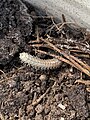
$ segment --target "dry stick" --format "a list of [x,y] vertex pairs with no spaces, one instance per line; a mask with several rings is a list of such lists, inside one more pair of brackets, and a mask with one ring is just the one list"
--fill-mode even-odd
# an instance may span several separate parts
[[51,46],[47,46],[47,44],[42,44],[44,43],[40,44],[33,44],[28,46],[39,48],[37,47],[42,47],[52,49],[52,47]]
[[85,80],[79,79],[74,82],[76,83],[81,83],[86,85],[90,85],[90,80]]
[[66,22],[66,19],[64,14],[62,14],[62,21],[65,22]]
[[73,55],[80,58],[81,57],[86,58],[90,58],[90,55],[81,54],[73,53]]
[[1,70],[0,71],[2,74],[3,72],[4,77],[7,79],[7,77],[5,73]]
[[54,24],[58,31],[59,31],[59,26],[58,28],[57,23],[56,25],[53,19],[52,17],[51,19],[53,24]]
[[39,42],[40,42],[39,35],[38,26],[36,26],[36,31],[37,37],[36,41]]
[[74,65],[73,66],[77,68],[81,71],[88,75],[89,77],[90,75],[90,71],[89,71],[85,69],[76,62],[74,61],[70,55],[67,55],[67,54],[56,47],[51,43],[48,41],[42,38],[41,39],[42,41],[46,43],[50,46],[56,51],[63,55],[65,57],[70,60],[70,63],[71,61]]
[[36,48],[41,47],[44,45],[42,44],[34,44],[32,45],[28,45],[32,47],[38,47]]
[[86,88],[87,92],[90,92],[90,88]]
[[[79,49],[71,49],[70,52],[75,52],[79,53],[90,54],[87,52],[85,52]],[[74,47],[73,46],[73,48],[74,48]]]
[[70,53],[76,55],[74,56],[79,56],[80,54],[80,57],[90,58],[90,53],[82,51],[83,50],[77,50],[79,49],[76,50],[72,49],[71,48]]
[[71,24],[79,26],[75,23],[71,22],[63,22],[60,26],[59,28],[58,26],[58,29],[59,33],[61,29],[64,25]]
[[83,67],[84,65],[85,69],[89,70],[90,72],[90,66],[89,66],[81,61],[75,57],[71,55],[70,54],[71,58],[72,58],[82,65]]
[[36,100],[32,103],[32,106],[36,106],[45,96],[49,91],[50,89],[49,87],[43,95],[42,95]]
[[[79,25],[73,22],[69,22],[63,21],[65,22],[56,24],[53,19],[52,17],[51,19],[53,24],[52,28],[54,25],[60,33],[61,28],[65,25],[70,24],[72,24],[76,26],[80,26]],[[59,26],[60,24],[60,28]]]

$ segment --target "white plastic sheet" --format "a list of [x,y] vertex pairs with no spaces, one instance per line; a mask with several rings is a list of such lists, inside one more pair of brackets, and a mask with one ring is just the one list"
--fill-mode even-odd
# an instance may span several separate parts
[[24,0],[27,1],[31,4],[37,7],[38,8],[40,8],[48,13],[52,14],[53,16],[59,19],[61,19],[61,15],[64,14],[68,21],[72,21],[75,22],[81,26],[86,28],[90,29],[90,0]]

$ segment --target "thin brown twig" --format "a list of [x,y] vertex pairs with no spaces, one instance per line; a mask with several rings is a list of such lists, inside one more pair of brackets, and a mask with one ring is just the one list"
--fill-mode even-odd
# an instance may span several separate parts
[[[70,49],[70,52],[75,52],[80,53],[84,53],[82,50],[78,49]],[[73,46],[73,48],[74,48],[74,47]],[[86,53],[85,52],[85,54],[86,54]]]
[[76,49],[72,49],[71,48],[70,53],[75,55],[75,56],[87,58],[90,58],[90,54],[87,52],[85,52],[81,50]]
[[36,31],[37,37],[36,41],[39,42],[40,42],[39,35],[38,26],[36,26]]
[[62,21],[65,22],[66,22],[66,19],[64,14],[62,14]]
[[76,25],[79,26],[79,25],[73,22],[66,22],[68,21],[65,22],[56,24],[53,19],[54,18],[51,19],[54,25],[53,24],[52,29],[54,27],[58,28],[57,29],[59,33],[62,27],[63,29],[63,26],[68,24],[72,24],[76,26]]
[[37,47],[42,47],[51,49],[51,47],[49,46],[46,45],[48,44],[42,44],[44,43],[40,44],[33,44],[28,46],[39,48]]
[[90,80],[87,80],[79,79],[74,82],[76,83],[81,83],[86,85],[90,85]]
[[53,19],[54,18],[51,18],[52,22],[57,29],[58,31],[59,29],[59,28],[57,24],[56,25]]
[[90,55],[86,54],[83,54],[73,53],[73,55],[80,58],[80,57],[83,58],[90,58]]
[[90,87],[88,88],[89,87],[86,88],[87,92],[90,92]]
[[5,73],[1,70],[0,71],[2,74],[3,72],[4,77],[7,79],[7,77]]
[[32,101],[32,106],[36,106],[45,96],[48,92],[49,92],[50,88],[48,88],[45,93],[38,98],[38,99],[33,102]]
[[72,58],[79,63],[84,67],[86,68],[84,69],[88,69],[86,70],[90,71],[90,66],[84,63],[77,58],[71,55],[71,59]]
[[77,24],[73,22],[69,22],[57,23],[57,24],[53,21],[52,20],[53,24],[49,30],[47,30],[47,32],[50,31],[55,27],[57,28],[58,32],[60,32],[64,25],[67,25],[71,24],[79,26]]

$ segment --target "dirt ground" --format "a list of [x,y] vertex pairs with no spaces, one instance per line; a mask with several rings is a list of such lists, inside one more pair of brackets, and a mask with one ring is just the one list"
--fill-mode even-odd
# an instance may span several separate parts
[[[48,69],[44,70],[39,68],[33,67],[21,62],[20,57],[19,59],[19,54],[23,52],[27,52],[27,53],[40,58],[41,59],[52,59],[52,56],[48,55],[51,54],[58,55],[65,58],[65,56],[57,52],[45,43],[42,41],[40,41],[40,38],[46,39],[50,37],[49,42],[59,49],[63,50],[67,55],[71,54],[86,64],[90,65],[90,34],[87,30],[76,25],[66,23],[65,15],[62,15],[62,22],[56,24],[56,22],[52,16],[48,16],[47,14],[40,11],[36,11],[36,9],[29,4],[26,3],[19,0],[0,0],[0,120],[90,120],[90,78],[89,74],[81,69],[76,68],[72,65],[68,64],[63,61],[59,68],[52,69]],[[38,49],[44,51],[48,54],[41,53]]]

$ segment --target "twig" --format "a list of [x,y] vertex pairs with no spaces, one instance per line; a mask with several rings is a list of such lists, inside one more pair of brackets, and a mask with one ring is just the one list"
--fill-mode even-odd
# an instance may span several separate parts
[[39,35],[38,26],[36,26],[36,28],[37,40],[35,41],[40,42]]
[[90,88],[87,87],[86,89],[89,93],[90,92]]
[[65,22],[66,22],[66,19],[64,14],[62,14],[62,21]]
[[32,103],[32,106],[36,106],[45,96],[49,91],[50,89],[49,87],[43,95],[42,95],[36,100]]
[[[60,33],[61,28],[63,28],[63,26],[68,24],[72,24],[77,25],[75,23],[63,21],[63,23],[60,23],[56,24],[53,19],[52,17],[51,19],[53,24],[57,29]],[[62,17],[64,17],[63,15]],[[59,27],[59,25],[60,25],[60,26]]]
[[7,77],[5,73],[1,70],[0,71],[2,74],[3,72],[4,77],[7,79]]
[[86,52],[80,51],[82,50],[74,49],[76,50],[72,49],[71,48],[70,53],[75,55],[75,56],[87,58],[90,58],[90,54]]
[[73,53],[73,55],[80,58],[80,57],[83,58],[90,58],[90,55],[86,54],[83,54]]
[[79,79],[74,82],[76,83],[81,83],[86,85],[90,85],[90,80],[87,80]]
[[85,64],[81,61],[75,57],[71,55],[71,59],[72,58],[79,63],[84,67],[86,68],[84,69],[88,69],[86,70],[90,71],[90,66],[86,64]]
[[56,25],[54,21],[51,17],[52,22],[57,29],[58,31],[59,29],[59,28],[57,24]]

